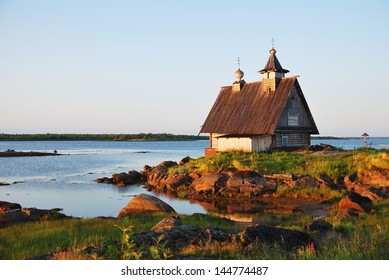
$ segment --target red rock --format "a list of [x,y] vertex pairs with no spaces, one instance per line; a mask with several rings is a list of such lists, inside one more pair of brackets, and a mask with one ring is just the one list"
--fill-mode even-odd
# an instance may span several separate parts
[[119,217],[127,215],[134,215],[147,212],[173,213],[176,213],[174,209],[169,205],[158,198],[150,195],[145,194],[141,194],[134,197],[120,212],[118,216]]
[[192,179],[188,174],[184,173],[172,173],[160,180],[159,184],[163,184],[167,190],[175,190],[179,187],[181,186],[185,186],[189,185],[192,181]]
[[389,186],[389,170],[374,166],[370,167],[370,168],[359,173],[358,174],[359,181],[363,184],[376,187],[382,187]]
[[368,197],[371,200],[379,200],[384,198],[388,198],[388,194],[384,192],[382,187],[380,188],[369,186],[358,185],[354,187],[354,191],[362,196]]
[[351,192],[345,196],[339,203],[339,211],[337,215],[340,218],[348,215],[350,216],[357,215],[362,212],[368,213],[372,212],[373,208],[372,201],[367,197],[362,196],[359,194],[355,192]]
[[197,186],[211,187],[220,186],[224,186],[226,181],[228,177],[224,174],[212,173],[206,173],[201,177],[200,177],[192,182],[191,187],[195,188]]

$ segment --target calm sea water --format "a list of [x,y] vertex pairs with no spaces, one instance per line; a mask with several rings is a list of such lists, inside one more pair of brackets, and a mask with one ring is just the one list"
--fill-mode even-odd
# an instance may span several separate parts
[[[105,176],[110,177],[112,173],[125,172],[132,170],[142,170],[144,165],[148,164],[152,166],[166,160],[178,161],[186,156],[197,157],[202,156],[209,142],[207,141],[133,142],[62,141],[57,142],[43,141],[22,141],[20,142],[0,142],[0,151],[11,149],[19,151],[52,151],[56,150],[65,156],[30,157],[0,158],[0,182],[12,183],[8,186],[0,186],[0,200],[20,203],[24,207],[35,207],[43,209],[64,208],[63,213],[79,217],[116,216],[123,207],[131,200],[134,195],[147,192],[141,184],[122,188],[106,184],[99,184],[93,181],[97,178]],[[179,200],[159,194],[160,198],[172,206],[180,214],[202,213],[207,212],[201,205],[184,200]],[[348,149],[358,148],[364,144],[362,139],[353,140],[314,140],[312,144],[325,143]],[[367,143],[374,148],[389,148],[389,138],[370,138]]]

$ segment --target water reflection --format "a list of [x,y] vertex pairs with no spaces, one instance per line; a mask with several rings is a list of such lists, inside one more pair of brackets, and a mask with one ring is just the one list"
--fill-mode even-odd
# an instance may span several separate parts
[[[301,199],[277,198],[268,197],[258,198],[251,200],[244,200],[240,201],[234,200],[227,200],[210,202],[181,199],[174,194],[166,193],[160,190],[151,190],[152,194],[163,200],[170,205],[180,214],[206,213],[211,215],[230,219],[235,221],[249,223],[254,222],[265,221],[270,215],[303,213],[305,215],[310,215],[315,217],[328,216],[330,209],[330,205],[323,204],[319,201],[308,201]],[[175,209],[181,203],[181,208]]]

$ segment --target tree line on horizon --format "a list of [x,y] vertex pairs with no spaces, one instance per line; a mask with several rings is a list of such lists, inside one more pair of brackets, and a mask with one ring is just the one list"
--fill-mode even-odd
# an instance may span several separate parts
[[210,138],[207,136],[189,135],[179,135],[164,133],[156,133],[158,134],[150,133],[126,134],[49,134],[51,133],[43,134],[6,134],[2,133],[0,136],[0,141],[179,141],[202,140],[207,140]]

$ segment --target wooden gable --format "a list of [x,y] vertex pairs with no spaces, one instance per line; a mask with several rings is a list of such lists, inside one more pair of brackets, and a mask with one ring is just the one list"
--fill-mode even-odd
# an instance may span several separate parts
[[319,133],[309,108],[297,79],[296,78],[295,84],[291,90],[287,101],[278,121],[275,131],[283,132],[284,131],[294,131],[307,132],[311,134],[317,134]]

